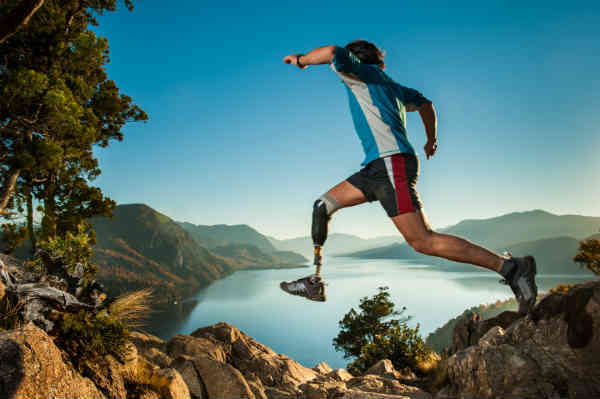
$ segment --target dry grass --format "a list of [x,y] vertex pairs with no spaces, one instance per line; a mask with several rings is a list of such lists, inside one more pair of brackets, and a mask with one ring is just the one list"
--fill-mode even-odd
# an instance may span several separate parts
[[152,291],[149,289],[143,289],[141,290],[126,294],[119,297],[109,306],[108,310],[110,314],[125,323],[129,329],[138,328],[144,325],[143,320],[148,316],[151,311],[150,305],[152,298]]
[[0,328],[7,330],[17,329],[22,327],[22,321],[19,314],[20,311],[24,305],[22,301],[18,299],[14,300],[9,299],[8,295],[0,300]]
[[441,360],[441,356],[435,352],[430,352],[425,356],[418,358],[416,368],[419,373],[424,374],[429,374],[432,370],[436,368],[438,364]]

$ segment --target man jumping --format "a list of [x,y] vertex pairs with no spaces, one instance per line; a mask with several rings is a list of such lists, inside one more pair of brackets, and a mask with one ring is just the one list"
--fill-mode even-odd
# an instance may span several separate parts
[[414,149],[407,139],[406,124],[406,112],[418,111],[423,122],[428,139],[424,149],[427,160],[437,152],[437,119],[433,103],[416,90],[405,87],[395,82],[385,73],[384,53],[372,43],[362,40],[356,40],[342,48],[331,45],[318,48],[306,54],[293,54],[285,57],[283,62],[305,69],[310,65],[330,64],[332,69],[340,76],[346,87],[354,125],[363,147],[366,157],[362,164],[364,168],[332,188],[313,203],[312,236],[315,252],[316,274],[291,282],[281,282],[281,288],[286,292],[318,301],[325,301],[324,284],[320,278],[321,249],[326,240],[328,223],[333,213],[342,208],[378,200],[408,244],[420,253],[483,267],[500,273],[504,278],[503,282],[511,287],[519,303],[519,313],[526,314],[533,308],[537,295],[535,259],[530,256],[522,257],[502,256],[460,237],[436,232],[429,225],[416,189],[416,185],[419,172],[419,163]]

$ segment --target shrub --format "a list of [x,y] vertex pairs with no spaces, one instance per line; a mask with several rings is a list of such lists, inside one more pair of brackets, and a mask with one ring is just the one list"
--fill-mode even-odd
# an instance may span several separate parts
[[83,310],[77,313],[71,314],[64,314],[60,328],[60,333],[57,338],[57,343],[73,357],[79,360],[92,358],[96,356],[101,356],[109,354],[120,355],[125,345],[129,338],[129,332],[124,322],[111,315],[105,310],[95,313]]
[[91,235],[88,231],[88,226],[84,223],[79,224],[75,233],[70,231],[66,232],[65,236],[53,236],[46,240],[39,243],[39,250],[36,257],[33,262],[35,267],[43,271],[52,273],[56,267],[64,267],[69,274],[73,273],[78,264],[83,267],[84,274],[84,278],[88,280],[92,279],[97,270],[96,266],[92,263],[92,258],[93,254],[91,245],[93,239]]
[[112,354],[118,356],[123,354],[124,345],[129,341],[130,329],[141,326],[141,320],[146,316],[150,309],[148,304],[152,293],[148,290],[141,290],[119,297],[105,309],[95,312],[82,310],[73,314],[63,314],[57,339],[57,343],[71,355],[79,360]]
[[405,311],[396,311],[394,303],[390,299],[387,287],[380,287],[379,292],[371,298],[365,297],[361,299],[359,307],[362,311],[358,312],[352,308],[339,323],[341,330],[333,342],[335,349],[344,352],[344,357],[356,359],[347,366],[349,372],[355,375],[361,374],[380,360],[389,359],[398,370],[408,367],[414,371],[419,371],[418,366],[419,360],[427,357],[430,352],[425,346],[419,332],[419,325],[412,329],[405,323],[409,320],[408,316],[402,319],[388,319],[393,316],[399,316]]
[[581,241],[578,254],[574,257],[574,261],[578,263],[583,267],[585,267],[597,275],[600,275],[600,240],[596,239],[591,239]]

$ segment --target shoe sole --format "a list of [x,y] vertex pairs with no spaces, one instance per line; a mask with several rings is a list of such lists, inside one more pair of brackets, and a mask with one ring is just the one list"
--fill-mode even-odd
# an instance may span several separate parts
[[325,302],[326,300],[326,296],[324,292],[324,283],[321,289],[323,290],[322,297],[323,298],[313,298],[302,295],[299,295],[288,290],[285,287],[286,282],[281,282],[280,285],[281,290],[291,295],[298,296],[305,298],[312,301],[319,302]]
[[537,274],[537,266],[534,257],[530,256],[525,256],[524,260],[528,267],[528,270],[525,276],[533,281],[534,294],[532,298],[519,304],[519,313],[525,314],[531,313],[535,305],[537,298],[538,290],[537,285],[535,281],[535,277]]

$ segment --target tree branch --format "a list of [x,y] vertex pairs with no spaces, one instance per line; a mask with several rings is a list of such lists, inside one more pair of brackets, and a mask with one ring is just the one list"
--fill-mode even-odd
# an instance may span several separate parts
[[17,180],[20,174],[20,169],[13,169],[7,177],[4,186],[0,192],[0,214],[5,215],[11,214],[6,209],[7,206],[15,188]]
[[5,15],[0,17],[0,43],[2,43],[15,33],[23,26],[27,24],[32,15],[44,4],[44,0],[22,0],[18,5]]

